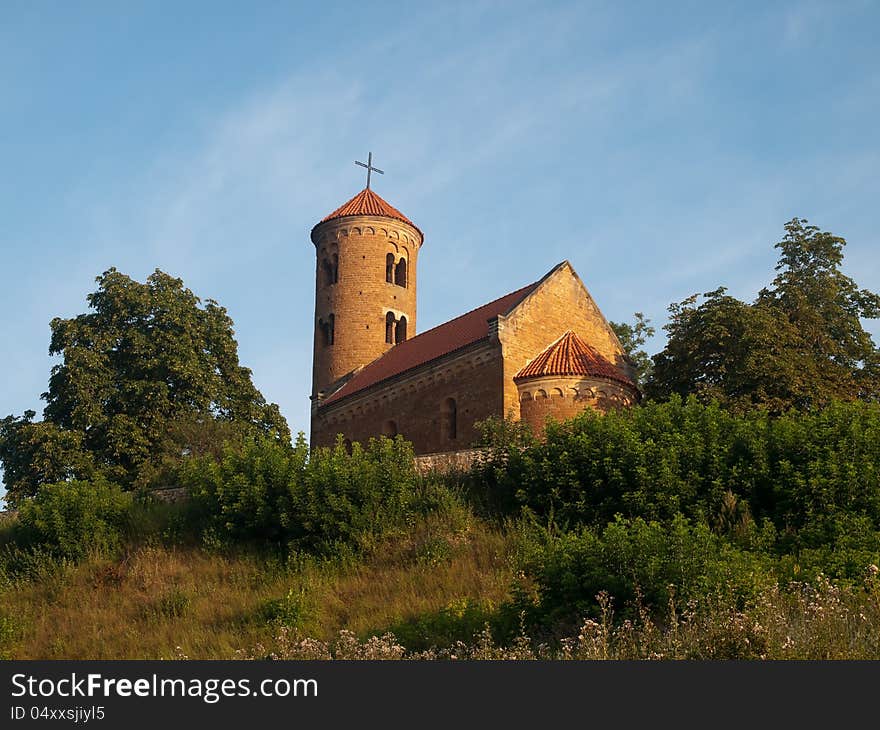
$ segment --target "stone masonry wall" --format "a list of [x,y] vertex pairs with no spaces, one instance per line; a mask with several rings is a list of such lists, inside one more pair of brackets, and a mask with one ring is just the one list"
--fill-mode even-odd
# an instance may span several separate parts
[[431,472],[440,473],[458,472],[467,471],[483,456],[484,452],[480,449],[469,449],[468,450],[440,453],[424,454],[415,458],[416,470],[423,474]]
[[520,370],[568,330],[572,330],[601,354],[632,378],[632,368],[624,359],[624,352],[617,338],[570,264],[565,262],[548,275],[541,285],[516,307],[508,317],[499,317],[498,334],[504,355],[503,390],[503,411],[515,419],[520,417],[519,393],[513,378]]
[[[416,312],[417,256],[422,240],[417,230],[402,222],[383,217],[363,216],[348,216],[318,225],[312,235],[316,250],[316,284],[315,327],[312,396],[352,371],[375,360],[394,345],[386,343],[386,314],[391,311],[396,321],[405,316],[408,340],[416,334]],[[407,260],[407,286],[386,282],[386,257],[391,252],[396,263],[403,259]],[[318,323],[328,321],[330,313],[334,318],[334,342],[326,345]],[[328,281],[323,262],[331,260],[338,255],[338,274],[336,282]]]
[[543,435],[545,425],[548,417],[558,421],[568,420],[588,409],[604,412],[633,405],[636,401],[636,394],[630,389],[614,381],[579,377],[569,377],[550,376],[522,381],[518,384],[520,396],[520,419],[529,424],[533,433],[538,436]]
[[[313,417],[310,441],[313,446],[326,446],[334,443],[338,434],[353,442],[364,442],[377,435],[395,435],[389,427],[393,421],[397,432],[412,442],[416,454],[440,453],[470,448],[479,437],[474,423],[493,415],[501,416],[502,410],[502,362],[498,343],[486,340],[356,394],[346,397],[343,401],[320,407]],[[456,438],[450,438],[448,401],[451,397],[455,402]]]

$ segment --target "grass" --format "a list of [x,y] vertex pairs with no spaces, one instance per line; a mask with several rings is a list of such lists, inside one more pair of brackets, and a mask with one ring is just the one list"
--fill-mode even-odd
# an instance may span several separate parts
[[[145,513],[125,542],[128,547],[113,559],[95,553],[77,564],[24,553],[15,558],[20,577],[0,581],[0,659],[224,659],[240,657],[379,659],[733,659],[880,659],[880,574],[871,565],[863,582],[840,586],[825,580],[768,587],[747,605],[733,606],[721,589],[682,610],[650,611],[640,605],[617,606],[612,597],[600,593],[601,615],[567,632],[573,635],[531,638],[510,614],[513,585],[523,586],[516,566],[523,533],[515,526],[482,521],[463,505],[454,502],[355,552],[325,559],[301,553],[287,556],[241,544],[223,547],[208,539],[197,545],[179,529],[181,513],[164,507]],[[0,526],[0,551],[9,540],[9,525]]]
[[327,641],[345,628],[361,636],[465,601],[499,603],[507,598],[513,570],[509,558],[515,537],[500,529],[445,514],[424,518],[406,530],[375,545],[360,559],[319,560],[307,557],[284,561],[273,555],[242,547],[214,551],[198,545],[141,544],[113,560],[95,555],[77,565],[62,565],[49,576],[17,581],[0,590],[0,655],[18,659],[152,659],[185,656],[195,659],[228,658],[274,640],[282,624]]
[[681,615],[672,610],[658,623],[647,610],[637,611],[637,618],[615,622],[612,598],[599,594],[603,610],[599,620],[586,619],[577,634],[553,643],[537,643],[523,633],[504,645],[497,644],[488,628],[475,634],[470,641],[457,641],[446,647],[414,650],[392,632],[362,640],[345,629],[330,641],[319,640],[282,627],[275,637],[248,656],[281,659],[384,659],[633,660],[687,659],[692,660],[757,659],[782,660],[880,660],[880,583],[875,572],[867,577],[864,587],[843,589],[821,579],[816,586],[793,583],[785,592],[776,587],[765,590],[748,610],[736,610],[727,605],[709,600],[702,605],[695,604]]

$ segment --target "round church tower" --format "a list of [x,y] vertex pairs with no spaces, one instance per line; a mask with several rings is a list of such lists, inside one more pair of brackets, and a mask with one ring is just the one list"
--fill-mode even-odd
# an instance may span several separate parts
[[376,359],[396,344],[414,336],[416,327],[416,273],[417,255],[423,241],[423,234],[409,219],[370,189],[366,188],[312,228],[311,239],[316,249],[316,293],[312,399],[314,405],[351,373]]

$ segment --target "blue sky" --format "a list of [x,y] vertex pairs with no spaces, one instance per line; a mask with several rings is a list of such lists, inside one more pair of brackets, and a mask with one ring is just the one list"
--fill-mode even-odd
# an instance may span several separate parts
[[[533,2],[396,3],[48,2],[0,0],[0,342],[0,416],[40,408],[52,361],[47,355],[50,319],[83,313],[96,276],[112,266],[142,281],[155,267],[180,277],[199,297],[217,299],[234,319],[241,359],[268,400],[278,403],[294,431],[307,430],[312,338],[314,251],[308,236],[312,224],[363,188],[363,171],[352,164],[372,150],[375,164],[386,171],[372,187],[426,232],[419,260],[419,330],[423,330],[538,278],[562,259],[570,260],[609,319],[628,319],[639,309],[661,327],[668,303],[723,285],[746,300],[770,280],[784,223],[795,215],[847,239],[845,269],[862,286],[880,292],[880,242],[875,217],[880,191],[880,4],[868,2],[733,3]],[[662,347],[662,333],[651,344],[652,353]]]

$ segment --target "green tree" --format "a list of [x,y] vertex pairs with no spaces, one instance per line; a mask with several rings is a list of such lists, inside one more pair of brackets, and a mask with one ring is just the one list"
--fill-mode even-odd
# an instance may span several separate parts
[[614,331],[636,370],[638,384],[642,385],[650,375],[653,365],[650,357],[644,349],[647,340],[655,334],[655,328],[650,325],[650,319],[646,318],[642,312],[635,312],[633,316],[635,321],[631,324],[627,323],[608,322]]
[[845,241],[796,218],[785,225],[786,235],[776,246],[781,252],[774,281],[750,305],[726,294],[723,288],[669,306],[668,340],[665,348],[653,358],[654,368],[644,388],[649,397],[664,399],[675,393],[683,396],[694,394],[706,401],[714,399],[734,408],[762,407],[771,411],[822,406],[834,400],[876,399],[880,390],[880,354],[860,319],[880,317],[880,296],[860,288],[840,270]]
[[0,461],[3,465],[5,482],[10,492],[8,498],[14,502],[17,495],[33,495],[41,484],[66,481],[72,479],[88,479],[94,472],[94,462],[91,454],[83,449],[83,433],[60,429],[56,424],[46,421],[33,423],[35,412],[28,410],[19,418],[10,415],[0,421]]
[[209,299],[203,304],[180,280],[157,270],[142,284],[112,268],[97,278],[98,290],[86,297],[91,311],[70,319],[55,318],[51,323],[50,354],[63,357],[51,372],[42,423],[32,423],[33,412],[20,419],[9,417],[0,422],[0,457],[4,466],[4,479],[12,501],[34,494],[40,485],[61,479],[88,478],[93,471],[129,487],[168,455],[169,448],[181,455],[189,447],[178,439],[168,439],[179,422],[202,424],[208,429],[213,422],[229,423],[246,432],[269,434],[289,444],[289,429],[276,404],[268,404],[252,382],[250,369],[240,366],[232,321],[217,302]]
[[861,318],[874,319],[880,317],[880,296],[865,289],[860,289],[854,281],[840,271],[846,240],[807,224],[807,220],[795,218],[785,225],[786,235],[775,247],[781,251],[776,269],[777,275],[770,287],[760,292],[756,303],[766,305],[785,316],[800,336],[799,362],[810,369],[813,380],[828,396],[849,399],[877,396],[880,380],[877,376],[878,351],[870,335],[861,324]]
[[669,306],[670,321],[664,328],[669,336],[666,347],[654,357],[654,368],[644,389],[650,398],[664,399],[673,394],[684,396],[694,394],[705,402],[716,400],[731,408],[743,410],[758,404],[776,413],[804,400],[810,391],[801,392],[800,383],[810,381],[797,369],[798,334],[789,323],[766,306],[748,304],[728,295],[723,287],[702,295],[703,302],[697,295]]

